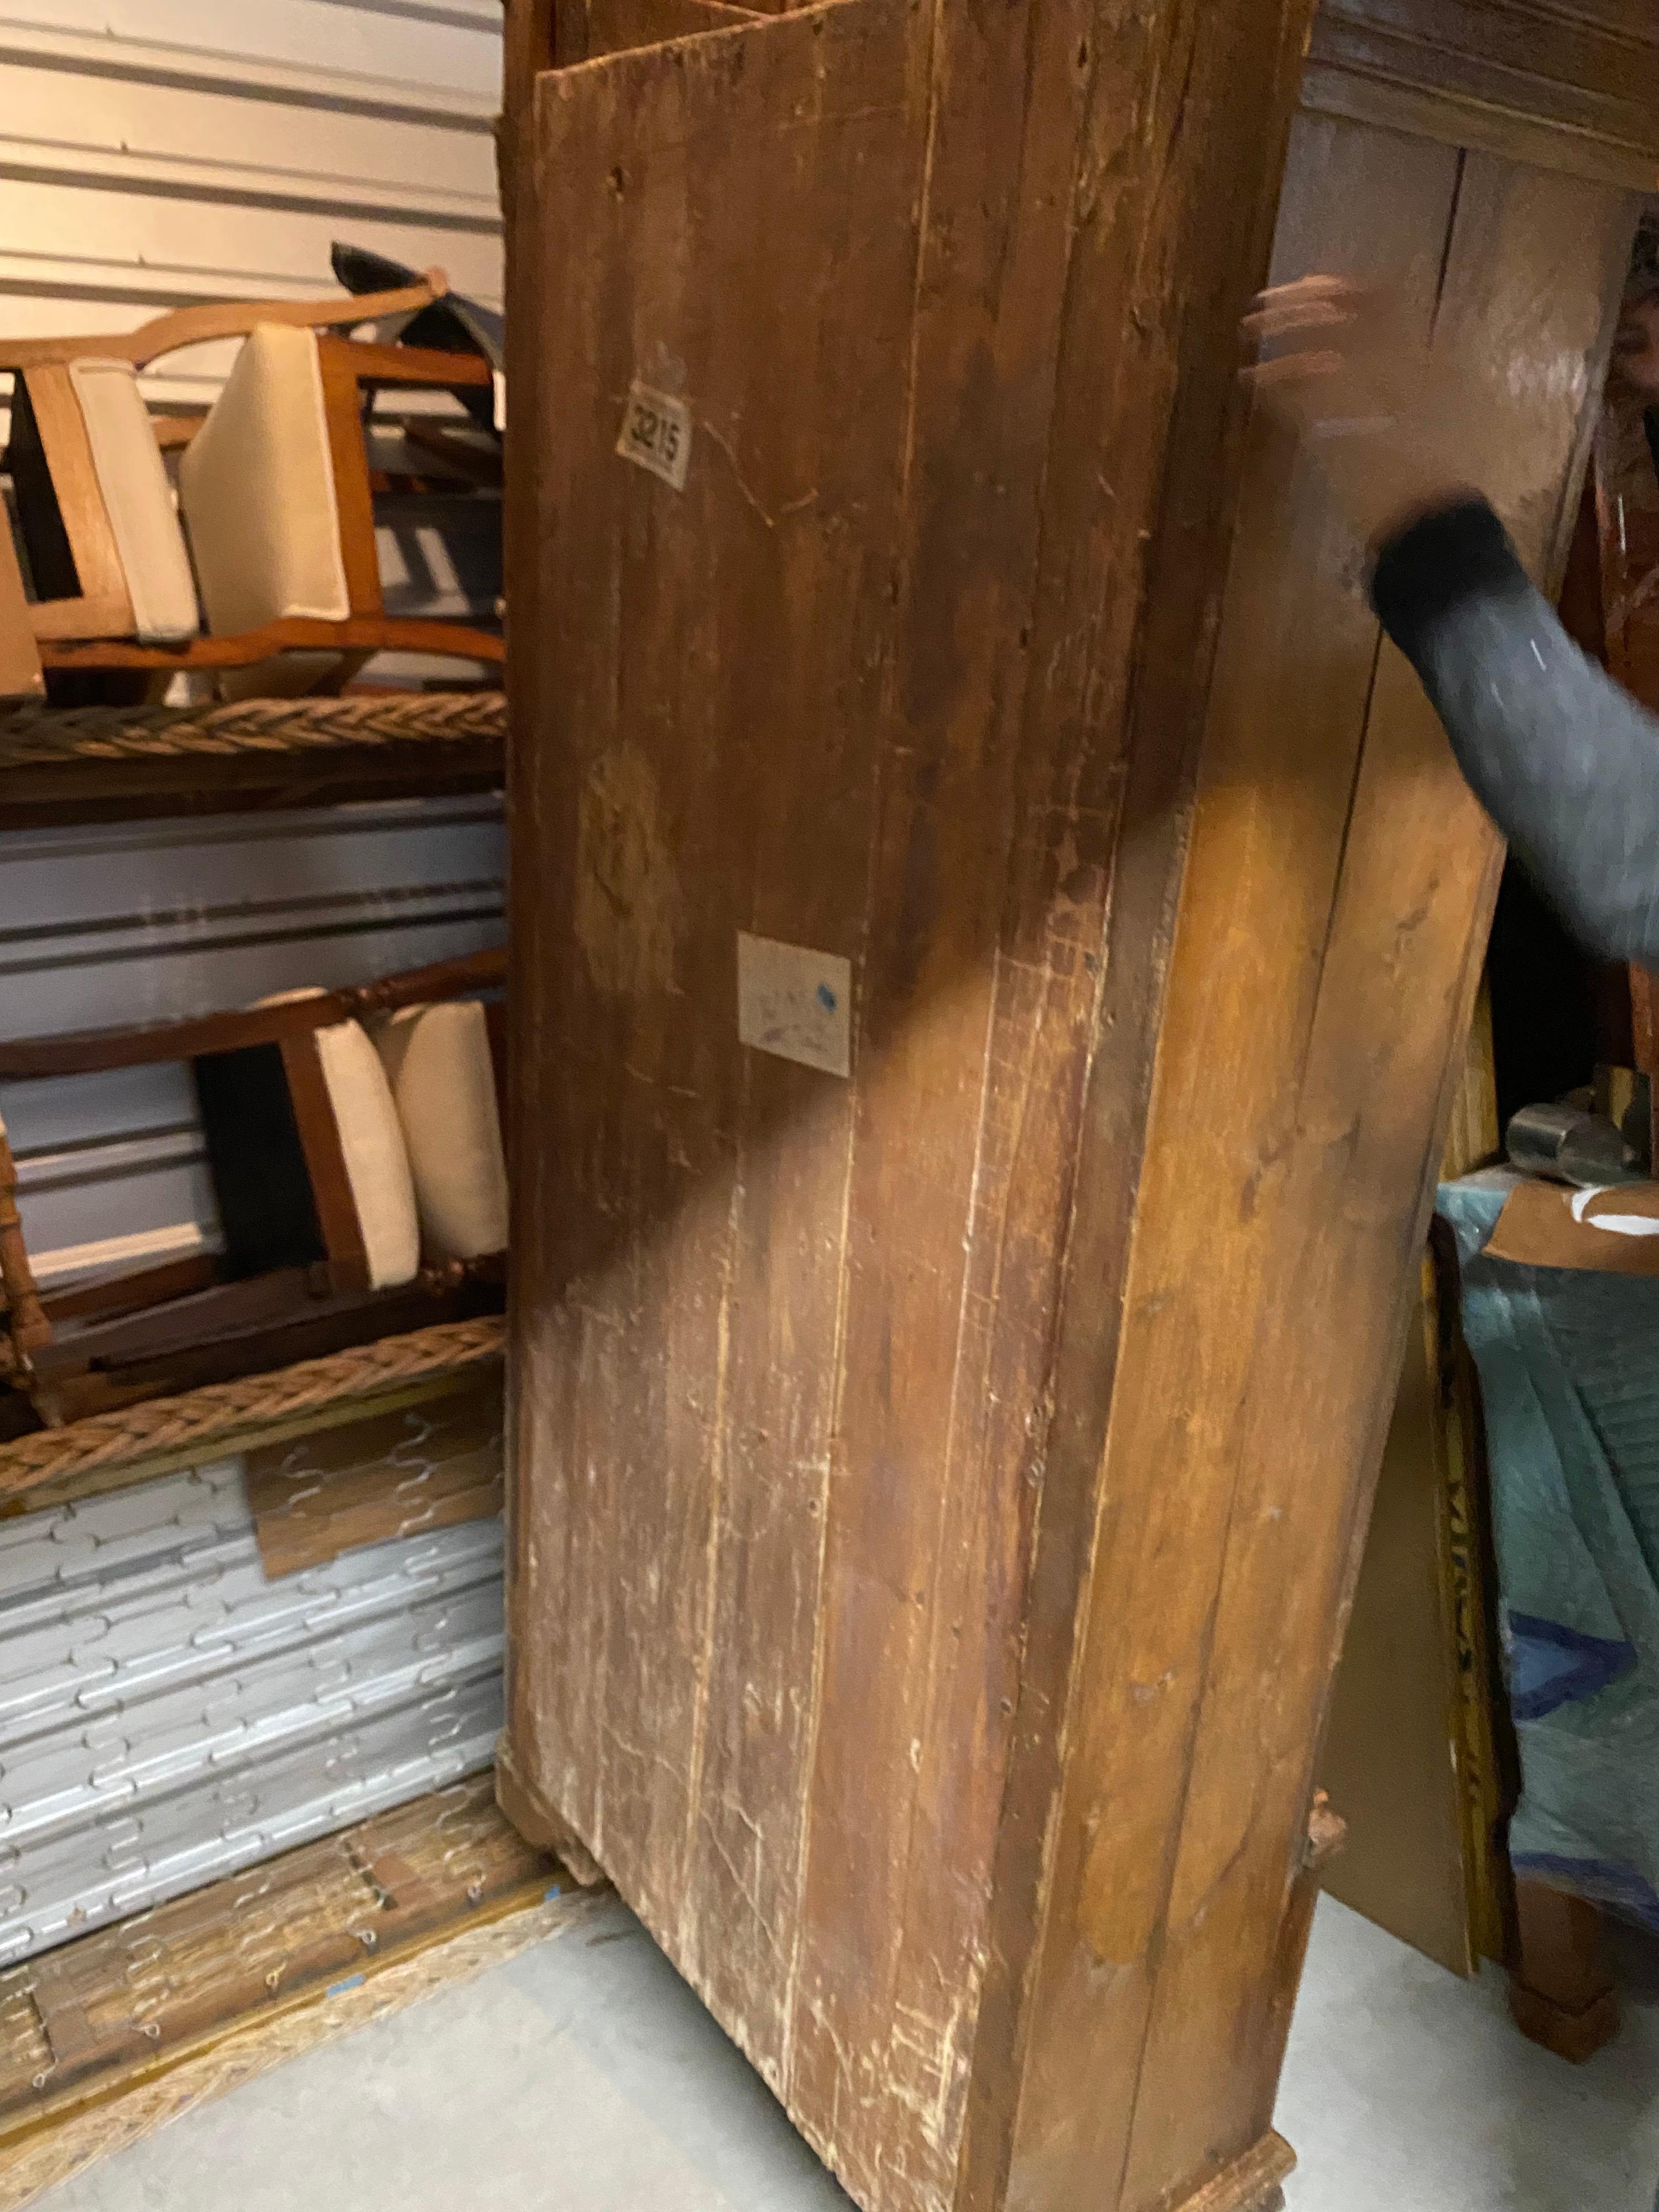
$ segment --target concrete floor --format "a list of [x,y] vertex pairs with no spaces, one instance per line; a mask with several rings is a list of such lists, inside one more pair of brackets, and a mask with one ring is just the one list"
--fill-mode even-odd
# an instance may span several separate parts
[[[848,2203],[799,2142],[763,2086],[620,1905],[608,1905],[568,1934],[437,1998],[278,2069],[98,2166],[42,2200],[43,2212],[301,2212],[323,2203],[366,2212],[826,2212]],[[1650,2001],[1631,2004],[1620,2040],[1580,2070],[1528,2045],[1510,2024],[1498,1975],[1462,1984],[1328,1899],[1321,1905],[1284,2084],[1279,2123],[1303,2159],[1288,2191],[1290,2212],[1653,2212],[1659,2148],[1659,1979],[1640,1959]]]

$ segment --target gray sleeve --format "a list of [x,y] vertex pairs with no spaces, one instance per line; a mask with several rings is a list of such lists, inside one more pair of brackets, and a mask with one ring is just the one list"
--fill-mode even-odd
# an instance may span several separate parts
[[1373,580],[1372,598],[1389,632],[1413,664],[1470,785],[1532,878],[1576,938],[1601,957],[1659,967],[1659,723],[1571,642],[1549,605],[1528,580],[1498,519],[1483,502],[1467,502],[1420,520],[1382,548]]

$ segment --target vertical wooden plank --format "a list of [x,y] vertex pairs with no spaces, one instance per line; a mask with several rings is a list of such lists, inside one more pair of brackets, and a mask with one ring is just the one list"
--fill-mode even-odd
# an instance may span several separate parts
[[324,1250],[333,1267],[332,1280],[338,1289],[367,1290],[369,1286],[368,1257],[362,1221],[346,1163],[337,1113],[324,1073],[317,1032],[308,1030],[281,1040],[278,1048]]
[[[1237,1285],[1249,1282],[1267,1237],[1274,1139],[1283,1141],[1282,1085],[1310,1012],[1376,650],[1376,625],[1352,586],[1352,550],[1310,464],[1287,476],[1283,447],[1255,425],[1214,681],[1212,734],[1192,841],[1176,958],[1194,945],[1184,995],[1166,1010],[1153,1132],[1181,1070],[1180,1134],[1149,1152],[1139,1205],[1164,1225],[1135,1240],[1101,1501],[1093,1603],[1101,1641],[1088,1653],[1074,1753],[1076,1809],[1063,1823],[1022,2106],[1014,2186],[1058,2203],[1090,2172],[1121,2173],[1132,2111],[1079,2102],[1071,2090],[1079,2045],[1114,2078],[1135,2079],[1156,1972],[1157,1939],[1197,1688],[1191,1643],[1204,1629],[1198,1580],[1225,1529],[1227,1463],[1250,1342]],[[1322,118],[1302,118],[1292,132],[1273,273],[1282,279],[1318,266],[1395,277],[1429,318],[1458,174],[1457,155]],[[1238,1169],[1263,1188],[1237,1189],[1219,1209],[1195,1195]]]
[[[613,1869],[653,1927],[775,2079],[786,2055],[790,1939],[825,1498],[851,1105],[847,1083],[738,1044],[734,973],[738,929],[855,956],[867,868],[868,799],[895,562],[898,477],[923,118],[925,25],[911,9],[877,0],[598,62],[542,80],[537,193],[549,319],[545,374],[562,413],[539,465],[541,651],[561,669],[514,756],[516,849],[560,859],[520,884],[513,1067],[518,1129],[557,1127],[559,1144],[526,1146],[516,1185],[518,1492],[536,1510],[514,1524],[515,1607],[556,1590],[558,1616],[515,1655],[510,1734],[519,1766]],[[635,377],[682,396],[692,419],[690,469],[680,492],[616,455],[623,399]]]
[[15,544],[9,526],[0,536],[0,699],[40,699],[45,693],[40,653],[35,641]]
[[[1018,1665],[1022,1525],[1030,1500],[1015,1474],[1040,1382],[1055,1254],[1053,1178],[1066,1151],[1065,1091],[1046,1086],[1043,977],[1029,963],[1004,973],[1000,944],[1017,817],[1019,757],[1060,340],[1096,25],[1091,0],[1021,12],[939,9],[937,76],[951,90],[935,109],[917,293],[896,637],[884,714],[861,949],[860,1036],[842,1338],[836,1348],[836,1455],[815,1680],[808,1865],[801,1900],[788,2098],[800,2110],[835,2112],[836,2167],[861,2200],[906,2207],[950,2201],[973,2037],[981,1934]],[[1041,1187],[1035,1243],[1013,1208],[1021,1155]]]
[[[851,1084],[753,1048],[739,1051],[731,1193],[708,1296],[717,1334],[708,1467],[711,1518],[702,1587],[704,1639],[690,1746],[692,1800],[678,1925],[688,1968],[779,2090],[790,2084],[809,1776],[819,1723],[814,1703],[825,1547],[835,1516],[836,1347],[848,1326],[847,1268],[861,1230],[849,1200],[854,1132],[878,1029],[864,951],[872,796],[901,525],[899,470],[923,155],[928,27],[925,9],[872,18],[869,52],[844,98],[885,102],[884,116],[841,123],[828,102],[798,215],[780,203],[779,181],[756,173],[744,221],[750,270],[712,289],[713,314],[741,296],[754,318],[725,369],[708,378],[709,463],[726,481],[712,541],[744,549],[750,568],[706,663],[708,744],[732,764],[706,794],[731,837],[722,857],[690,876],[707,922],[719,916],[691,995],[732,1034],[735,931],[843,955],[854,963],[855,1060]],[[763,278],[778,227],[804,234],[810,206],[819,266],[801,270],[821,308],[805,314],[792,289]],[[734,786],[753,795],[749,820],[732,805]],[[757,35],[806,40],[780,21]]]
[[[1443,1310],[1437,1262],[1425,1254],[1419,1296],[1381,1464],[1373,1510],[1331,1703],[1319,1779],[1347,1825],[1346,1840],[1324,1881],[1328,1893],[1462,1975],[1501,1945],[1491,1880],[1498,1808],[1494,1757],[1486,1717],[1483,1593],[1478,1526],[1464,1463],[1462,1377],[1455,1351],[1455,1312]],[[1489,1163],[1499,1152],[1489,994],[1482,984],[1464,1054],[1438,1180],[1454,1178]]]
[[[1043,1814],[1009,1779],[1023,1661],[1030,1707],[1054,1701],[1067,1662],[1057,1644],[1034,1662],[1024,1608],[1036,1513],[1097,1458],[1113,1308],[1179,842],[1178,794],[1190,763],[1218,595],[1212,556],[1228,516],[1230,380],[1237,313],[1263,267],[1303,20],[1297,11],[1043,9],[1006,19],[945,9],[918,325],[912,562],[899,617],[897,718],[872,892],[867,1020],[887,1005],[891,1043],[860,1097],[838,1465],[847,1468],[831,1531],[797,2080],[802,2102],[830,2095],[841,2114],[840,2170],[866,2202],[930,2203],[982,2067],[985,2092],[957,2186],[977,2200],[1007,2167],[1018,1993],[1000,1978],[1029,1947],[1031,1893],[1012,1887],[1006,1950],[990,1929],[1000,1833],[1026,1881]],[[1056,1326],[1079,1227],[1070,1218],[1087,1080],[1109,1063],[1121,1138],[1100,1182],[1099,1291],[1085,1292],[1087,1376],[1055,1382]],[[1160,790],[1126,885],[1115,876],[1133,739]],[[1080,1447],[1066,1470],[1049,1425],[1059,1414]],[[830,1966],[854,1955],[872,1965],[830,1990]],[[986,1974],[996,1984],[994,2032],[978,2016]]]
[[[1200,2116],[1179,2085],[1204,2075],[1251,2036],[1261,1960],[1271,1948],[1312,1782],[1310,1765],[1351,1590],[1406,1313],[1496,881],[1498,848],[1408,667],[1390,647],[1381,655],[1301,1046],[1282,1054],[1271,1117],[1221,1174],[1214,1205],[1271,1206],[1273,1225],[1249,1304],[1252,1328],[1237,1428],[1229,1443],[1228,1510],[1219,1553],[1190,1563],[1199,1600],[1186,1673],[1194,1693],[1179,1843],[1158,1914],[1157,1966],[1123,2208],[1153,2205],[1171,2170],[1198,2170],[1269,2121],[1273,2073],[1251,2089],[1243,2071]],[[1536,574],[1559,574],[1634,216],[1625,195],[1474,155],[1465,159],[1437,322],[1437,332],[1471,342],[1486,368],[1486,402],[1514,428],[1493,494]],[[1184,965],[1178,953],[1166,1048],[1177,1039]],[[1186,927],[1207,878],[1202,866],[1188,880]],[[1188,937],[1189,958],[1205,962],[1203,942]]]
[[[542,286],[535,244],[541,216],[533,189],[534,82],[553,60],[554,0],[504,0],[501,107],[495,126],[495,158],[504,226],[507,418],[503,437],[503,548],[505,675],[508,714],[506,805],[510,853],[538,849],[533,781],[521,771],[535,744],[544,660],[536,631],[540,601],[538,518],[544,449],[527,396],[536,388],[541,366]],[[534,1091],[524,1080],[524,1010],[511,1005],[499,1030],[492,1029],[509,1173],[510,1237],[507,1267],[509,1304],[532,1293],[517,1255],[538,1146],[523,1145],[520,1133],[531,1126]],[[524,1710],[527,1642],[520,1630],[507,1636],[503,1662],[504,1701],[509,1719],[497,1744],[496,1778],[502,1808],[516,1826],[555,1840],[550,1806],[531,1799],[514,1769],[510,1717]],[[504,1501],[504,1590],[508,1622],[521,1624],[522,1561],[526,1553],[522,1492],[509,1482]],[[509,919],[521,960],[534,925],[534,901],[524,894],[528,877],[521,864],[509,882]],[[525,1431],[523,1394],[508,1389],[504,1411],[504,1456],[510,1468]],[[597,1870],[581,1853],[578,1875]]]
[[[1164,2087],[1159,2106],[1139,2112],[1126,2208],[1150,2203],[1170,2160],[1210,2154],[1217,2114],[1200,2130],[1175,2087],[1182,2070],[1234,2045],[1255,1954],[1271,1937],[1273,1878],[1297,1827],[1369,1507],[1391,1376],[1397,1371],[1413,1255],[1419,1249],[1498,875],[1498,842],[1465,787],[1414,677],[1390,647],[1382,655],[1294,1109],[1299,1135],[1261,1301],[1231,1524],[1195,1738],[1182,1853],[1172,1882],[1146,2071]],[[1487,399],[1514,428],[1505,477],[1490,488],[1537,574],[1559,575],[1578,485],[1572,473],[1592,423],[1634,211],[1625,195],[1473,155],[1467,156],[1437,329],[1469,340],[1488,368]],[[1242,2132],[1269,2118],[1272,2079],[1259,2085],[1255,2119],[1239,2114]],[[1266,1668],[1259,1635],[1271,1619],[1283,1669]],[[1201,1987],[1212,2009],[1202,2023],[1182,2015]],[[1258,1767],[1245,1782],[1236,1747],[1248,1740]]]
[[[553,65],[556,17],[569,12],[568,8],[556,8],[555,0],[504,0],[502,53],[501,106],[495,132],[497,175],[505,226],[508,289],[528,307],[532,295],[530,283],[515,283],[516,229],[520,216],[529,214],[527,179],[522,204],[518,191],[520,161],[528,164],[532,137],[533,89],[536,75]],[[527,585],[531,569],[527,561],[520,569]],[[508,567],[518,565],[511,554]]]
[[0,1356],[0,1372],[9,1371],[52,1340],[52,1329],[41,1303],[34,1279],[16,1203],[18,1173],[3,1122],[0,1121],[0,1318],[3,1318],[7,1341]]
[[1327,1881],[1332,1894],[1461,1976],[1474,1973],[1477,1962],[1465,1853],[1462,1778],[1455,1757],[1461,1738],[1455,1633],[1441,1567],[1443,1496],[1439,1424],[1444,1419],[1432,1267],[1425,1258],[1416,1324],[1408,1333],[1404,1366],[1382,1456],[1361,1574],[1333,1692],[1330,1722],[1319,1778],[1347,1824],[1347,1841]]

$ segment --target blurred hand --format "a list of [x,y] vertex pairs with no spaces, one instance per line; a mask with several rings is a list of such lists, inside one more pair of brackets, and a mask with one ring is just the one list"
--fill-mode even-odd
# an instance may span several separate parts
[[1443,348],[1432,350],[1408,330],[1399,305],[1391,294],[1316,275],[1261,294],[1244,325],[1244,337],[1258,348],[1260,359],[1244,374],[1261,404],[1302,440],[1318,462],[1348,523],[1360,539],[1374,547],[1419,514],[1475,495],[1480,424],[1476,388]]

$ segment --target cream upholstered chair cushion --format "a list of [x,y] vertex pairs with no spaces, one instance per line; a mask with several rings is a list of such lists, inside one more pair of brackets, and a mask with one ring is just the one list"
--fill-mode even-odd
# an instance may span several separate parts
[[[366,1030],[356,1021],[348,1020],[313,1032],[361,1233],[371,1289],[393,1287],[413,1279],[420,1266],[420,1230],[410,1158],[386,1069]],[[275,1005],[321,994],[319,987],[263,999],[260,1005]]]
[[507,1185],[495,1074],[484,1007],[471,1000],[408,1008],[389,1016],[378,1025],[374,1035],[402,1122],[422,1227],[434,1250],[446,1258],[469,1260],[502,1251],[507,1238]]
[[318,1031],[317,1040],[324,1079],[335,1114],[347,1176],[359,1218],[371,1288],[390,1287],[411,1280],[420,1265],[419,1223],[411,1164],[386,1073],[372,1042],[358,1022],[347,1021]]
[[197,635],[200,616],[189,557],[154,429],[131,362],[87,357],[70,364],[70,379],[88,435],[93,464],[133,605],[137,637],[146,642],[173,643]]
[[349,611],[317,337],[308,328],[261,323],[245,339],[226,384],[180,460],[179,491],[210,629],[216,635],[234,634],[287,617],[343,619]]

